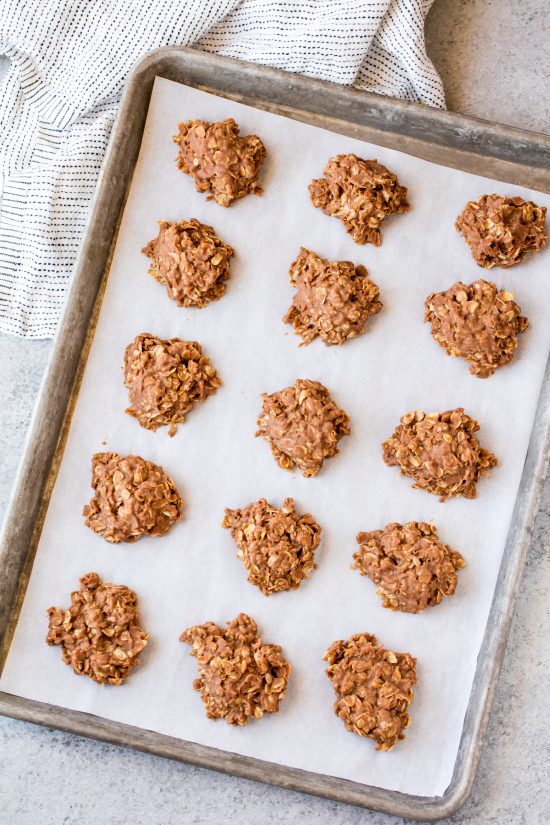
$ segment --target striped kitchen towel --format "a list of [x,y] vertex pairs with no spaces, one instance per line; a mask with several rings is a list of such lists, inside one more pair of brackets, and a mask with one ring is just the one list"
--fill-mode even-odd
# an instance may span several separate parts
[[0,220],[0,331],[35,338],[54,336],[109,134],[127,73],[139,57],[160,46],[180,44],[405,99],[444,108],[442,84],[424,50],[424,20],[433,0],[178,0],[4,0],[0,5],[0,51],[11,63],[0,84],[0,170],[4,179]]

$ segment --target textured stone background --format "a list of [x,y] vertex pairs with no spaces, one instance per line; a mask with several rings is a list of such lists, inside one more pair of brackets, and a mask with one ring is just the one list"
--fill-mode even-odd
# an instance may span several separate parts
[[[0,719],[0,825],[93,825],[106,822],[110,825],[184,823],[188,825],[262,825],[267,821],[285,825],[298,822],[308,825],[399,825],[403,820],[218,774],[7,719]],[[544,825],[550,821],[548,726],[550,696],[547,686],[550,649],[547,606],[550,596],[550,485],[548,481],[542,501],[477,778],[469,801],[449,822],[464,825]],[[550,3],[546,0],[436,0],[427,22],[428,50],[444,80],[449,109],[533,130],[550,132]],[[0,433],[0,519],[4,513],[50,345],[47,341],[26,342],[0,335],[0,407],[4,417]]]

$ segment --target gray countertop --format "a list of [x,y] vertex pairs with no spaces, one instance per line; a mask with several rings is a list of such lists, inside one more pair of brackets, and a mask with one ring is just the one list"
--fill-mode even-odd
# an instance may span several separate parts
[[[166,823],[260,825],[265,822],[346,825],[396,825],[403,820],[242,780],[0,717],[0,825],[56,825],[60,823],[127,823],[159,825]],[[547,687],[550,641],[547,606],[550,596],[550,478],[546,485],[528,557],[525,574],[474,789],[466,805],[448,822],[481,825],[536,825],[550,822],[548,725],[550,697]],[[550,132],[550,3],[546,0],[508,0],[437,0],[427,20],[428,50],[443,78],[449,109],[533,130]],[[0,476],[0,518],[5,511],[33,407],[50,348],[49,341],[24,341],[0,335],[0,406],[4,415],[0,436],[0,452],[4,469]]]

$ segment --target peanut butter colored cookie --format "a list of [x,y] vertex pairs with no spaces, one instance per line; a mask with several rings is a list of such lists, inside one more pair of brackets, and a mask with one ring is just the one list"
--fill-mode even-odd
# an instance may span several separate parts
[[270,442],[273,455],[283,469],[291,470],[297,467],[305,478],[319,474],[325,460],[338,454],[338,441],[350,432],[349,419],[346,413],[335,405],[327,390],[321,383],[299,378],[293,385],[271,395],[263,394],[262,412],[257,422],[259,427],[255,436],[262,436]]
[[144,536],[163,536],[181,517],[183,502],[172,480],[161,467],[138,456],[130,455],[122,457],[115,453],[96,453],[92,460],[92,484],[94,495],[90,502],[83,510],[87,526],[111,543],[133,542]]
[[347,231],[358,244],[370,243],[379,247],[382,241],[380,228],[386,217],[405,212],[409,207],[407,200],[407,189],[399,185],[397,177],[385,167],[374,160],[365,160],[353,154],[335,156],[329,160],[324,171],[323,178],[313,180],[309,186],[310,198],[314,206],[323,210],[325,214],[339,218]]
[[469,246],[474,259],[479,266],[489,268],[494,266],[509,267],[520,263],[528,252],[537,252],[546,242],[545,227],[546,208],[538,206],[530,201],[526,202],[520,197],[508,198],[493,194],[481,196],[478,200],[469,202],[456,220],[455,227],[462,235]]
[[480,279],[469,285],[458,281],[446,291],[429,295],[425,302],[425,321],[431,323],[431,335],[448,353],[463,358],[471,364],[469,372],[481,378],[489,377],[499,368],[509,363],[513,357],[518,344],[518,335],[528,327],[528,318],[521,316],[521,307],[515,302],[513,293],[497,289],[496,284]]
[[276,592],[298,588],[303,580],[316,566],[314,558],[321,536],[321,528],[309,513],[300,516],[296,513],[293,498],[288,498],[281,509],[273,507],[264,498],[242,509],[226,509],[222,527],[230,529],[238,551],[237,555],[242,561],[248,573],[248,581],[255,585],[267,596]]
[[276,713],[279,709],[279,703],[284,699],[291,667],[283,656],[280,645],[265,644],[258,635],[256,622],[248,615],[241,613],[224,628],[212,622],[188,628],[180,637],[180,641],[192,645],[191,654],[197,658],[199,669],[199,677],[192,686],[200,693],[209,719],[223,718],[230,725],[241,726],[247,724],[250,718],[260,719],[265,713]]
[[441,413],[426,414],[420,411],[413,411],[403,416],[393,435],[383,443],[383,458],[387,465],[400,467],[402,473],[413,479],[415,487],[440,496],[440,502],[451,496],[462,496],[473,499],[476,495],[476,485],[480,477],[488,475],[491,468],[497,465],[497,457],[480,446],[476,433],[479,429],[478,423],[464,412],[463,407]]
[[416,682],[416,660],[408,653],[395,653],[378,644],[375,635],[365,633],[355,635],[345,641],[340,640],[333,643],[323,658],[328,662],[327,675],[331,680],[337,699],[334,708],[335,713],[344,723],[347,730],[360,736],[371,738],[376,742],[376,750],[388,751],[400,740],[404,738],[403,730],[409,725],[410,719],[407,711],[413,699],[413,687]]
[[149,272],[157,282],[165,286],[168,296],[180,306],[202,308],[212,301],[218,300],[226,291],[226,283],[230,277],[230,260],[234,253],[233,248],[221,240],[215,233],[212,227],[193,219],[176,223],[159,221],[159,234],[142,249],[143,254],[152,259]]
[[72,592],[70,608],[51,607],[47,612],[49,620],[49,629],[46,639],[47,644],[60,646],[64,663],[72,667],[76,675],[84,675],[101,684],[121,685],[135,666],[139,664],[139,655],[147,644],[148,636],[141,627],[137,607],[137,598],[135,592],[126,586],[102,582],[97,573],[90,572],[80,579],[80,590]]
[[194,178],[197,192],[209,192],[208,199],[212,198],[219,204],[227,208],[235,200],[249,194],[261,194],[262,190],[258,184],[258,176],[266,154],[265,146],[257,135],[239,136],[239,127],[232,118],[219,122],[208,122],[200,120],[193,120],[179,124],[179,132],[173,139],[179,147],[177,163],[180,170]]
[[378,313],[383,308],[379,298],[379,287],[369,279],[365,266],[356,266],[348,261],[329,261],[302,247],[298,256],[290,268],[290,281],[297,289],[292,305],[282,321],[292,324],[296,333],[303,338],[302,344],[308,344],[318,335],[327,345],[339,345],[363,332],[368,317]]
[[169,425],[169,435],[176,433],[177,425],[183,423],[186,415],[196,403],[204,400],[214,393],[221,383],[214,368],[203,354],[199,343],[175,338],[164,340],[147,333],[142,333],[125,349],[124,366],[124,382],[128,390],[130,405],[125,412],[136,418],[142,427],[155,431],[160,426]]
[[425,608],[439,604],[444,596],[450,596],[455,592],[457,581],[456,571],[464,567],[464,560],[460,554],[441,542],[434,525],[423,522],[410,522],[404,525],[396,523],[389,524],[382,530],[360,532],[357,536],[359,550],[355,552],[353,568],[359,570],[361,575],[368,576],[378,587],[377,592],[382,598],[383,606],[389,609],[412,613],[421,613]]

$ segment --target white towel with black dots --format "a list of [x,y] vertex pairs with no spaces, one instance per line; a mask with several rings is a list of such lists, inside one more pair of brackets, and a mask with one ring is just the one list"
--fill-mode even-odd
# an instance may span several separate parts
[[4,181],[0,221],[0,330],[32,338],[52,337],[55,331],[125,78],[138,58],[157,47],[169,45],[193,45],[200,49],[438,107],[445,107],[441,82],[425,52],[424,20],[434,0],[174,0],[2,0],[0,7],[0,52],[12,61],[0,84],[0,170]]

